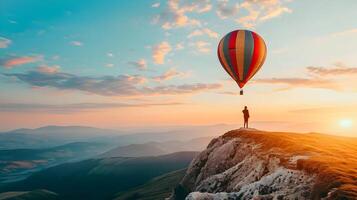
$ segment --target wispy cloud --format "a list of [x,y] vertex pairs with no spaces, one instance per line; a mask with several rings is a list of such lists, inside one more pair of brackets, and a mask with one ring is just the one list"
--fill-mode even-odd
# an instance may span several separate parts
[[43,57],[41,56],[23,56],[17,57],[12,56],[5,58],[1,58],[0,61],[0,65],[4,66],[4,67],[9,69],[14,67],[17,66],[26,64],[30,63],[34,63],[42,60]]
[[70,44],[74,46],[83,46],[83,43],[79,41],[71,41]]
[[223,91],[221,92],[217,92],[217,94],[228,95],[236,96],[239,95],[239,92],[224,91]]
[[71,113],[81,111],[90,111],[102,109],[124,108],[129,107],[142,107],[165,106],[172,106],[185,104],[180,102],[167,102],[165,103],[86,103],[64,104],[35,104],[13,103],[0,103],[0,112],[34,112],[57,113]]
[[151,7],[156,8],[160,7],[160,3],[158,2],[153,4],[152,3]]
[[175,69],[176,68],[172,68],[170,69],[163,74],[158,76],[153,77],[153,80],[161,82],[159,81],[162,81],[169,80],[175,77],[183,77],[188,75],[188,73],[180,72]]
[[52,66],[44,65],[39,66],[37,67],[37,71],[42,72],[40,73],[44,73],[51,74],[58,73],[60,69],[60,66],[56,65]]
[[247,28],[251,28],[255,26],[258,22],[262,22],[279,16],[285,13],[290,13],[293,11],[292,10],[283,4],[287,2],[288,1],[278,0],[247,0],[242,3],[239,7],[239,8],[244,9],[248,12],[248,14],[244,16],[242,16],[236,19],[237,22]]
[[159,44],[154,46],[152,50],[152,55],[154,62],[154,63],[159,64],[164,64],[165,58],[165,57],[172,49],[171,45],[168,42],[164,41],[160,43]]
[[11,40],[3,37],[0,37],[0,48],[6,48],[13,42]]
[[218,33],[208,28],[204,28],[202,29],[197,29],[190,33],[187,37],[190,38],[197,36],[206,35],[212,38],[218,38],[219,34],[218,36]]
[[[332,90],[337,91],[355,91],[355,89],[348,86],[354,85],[354,77],[357,73],[357,67],[346,66],[346,65],[340,62],[336,62],[333,66],[326,67],[316,66],[311,66],[305,67],[308,77],[304,78],[288,77],[290,78],[265,78],[254,80],[255,83],[266,84],[285,85],[286,87],[277,90],[280,91],[287,90],[295,88],[316,88]],[[345,78],[343,79],[339,79],[340,76],[349,76],[350,79]]]
[[341,90],[341,89],[338,84],[337,84],[331,80],[328,80],[316,78],[265,78],[263,79],[258,79],[254,81],[255,83],[262,84],[271,84],[284,85],[287,87],[283,89],[291,89],[300,87],[307,88],[316,88],[332,90],[337,90],[335,91]]
[[176,50],[180,50],[184,49],[184,45],[183,42],[179,42],[181,43],[177,43],[175,49]]
[[162,28],[165,29],[169,29],[182,27],[189,26],[197,26],[201,25],[201,22],[197,19],[192,18],[188,16],[188,13],[202,13],[210,11],[212,7],[209,0],[202,0],[190,2],[188,1],[172,0],[168,0],[166,9],[161,14],[156,16],[154,19],[154,23],[161,23]]
[[350,67],[338,64],[332,67],[311,66],[306,67],[306,68],[309,74],[311,74],[321,76],[325,76],[332,75],[330,76],[347,75],[353,75],[357,74],[357,67]]
[[237,3],[229,3],[229,0],[219,0],[217,4],[217,8],[216,13],[221,19],[225,19],[233,16],[237,14],[239,10],[239,4]]
[[140,70],[146,70],[147,68],[147,63],[145,59],[141,59],[137,61],[132,61],[128,63],[132,65],[135,67]]
[[314,107],[308,106],[310,107],[305,108],[290,110],[289,112],[300,114],[315,113],[323,114],[330,113],[335,113],[333,114],[342,113],[347,113],[352,111],[356,109],[357,107],[357,105],[353,104],[351,105],[345,106],[347,105],[338,106],[334,106],[318,107]]
[[200,40],[190,44],[190,45],[195,47],[195,50],[197,50],[197,52],[204,53],[209,53],[211,50],[211,44],[207,42],[203,41]]
[[[217,15],[220,19],[233,19],[238,23],[247,28],[253,28],[257,24],[282,15],[285,13],[291,13],[293,10],[286,5],[293,0],[248,0],[242,1],[218,0],[216,4],[217,5],[215,11]],[[190,26],[193,27],[200,27],[205,24],[199,17],[197,14],[212,11],[212,5],[210,0],[187,1],[173,0],[167,0],[167,6],[161,14],[155,16],[153,20],[154,25],[160,23],[163,29],[170,29]]]
[[157,95],[193,94],[194,93],[221,88],[223,86],[218,83],[200,83],[177,85],[162,85],[155,87],[149,87],[142,84],[146,82],[146,77],[138,76],[123,75],[113,76],[92,77],[84,76],[78,76],[73,74],[60,72],[56,73],[45,73],[38,71],[30,71],[26,73],[3,73],[4,76],[13,77],[32,86],[41,87],[48,87],[63,90],[78,90],[94,94],[106,96],[134,96]]
[[342,30],[340,31],[334,32],[324,35],[316,37],[315,40],[317,42],[327,42],[331,40],[332,39],[336,39],[340,38],[344,40],[346,40],[346,37],[356,37],[357,35],[357,28],[351,28],[349,29]]
[[353,29],[342,30],[344,31],[335,32],[331,34],[329,35],[333,37],[338,37],[350,35],[357,35],[357,28],[351,28]]

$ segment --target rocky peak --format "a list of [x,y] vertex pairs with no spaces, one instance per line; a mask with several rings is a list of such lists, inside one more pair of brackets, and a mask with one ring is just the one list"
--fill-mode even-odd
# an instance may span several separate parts
[[[332,170],[328,170],[329,164],[329,159],[323,155],[329,151],[323,148],[323,143],[316,142],[316,140],[334,140],[334,136],[315,134],[277,133],[260,131],[253,129],[239,129],[228,132],[217,138],[213,139],[204,151],[199,154],[191,163],[183,179],[172,195],[171,199],[205,200],[216,199],[319,199],[333,199],[341,197],[350,197],[346,193],[350,192],[357,188],[353,188],[346,192],[342,188],[343,185],[349,185],[349,182],[344,183],[333,179],[337,174]],[[328,178],[323,175],[328,172]],[[339,141],[343,145],[343,139]],[[352,178],[351,181],[357,181]]]

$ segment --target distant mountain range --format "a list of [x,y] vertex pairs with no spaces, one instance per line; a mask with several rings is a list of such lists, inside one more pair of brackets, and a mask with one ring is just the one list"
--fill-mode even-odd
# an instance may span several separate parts
[[88,158],[95,156],[104,152],[108,150],[111,146],[107,144],[103,143],[87,142],[75,142],[68,144],[50,148],[38,149],[20,149],[0,150],[0,184],[5,182],[14,181],[22,179],[35,172],[48,167],[66,162],[82,160]]
[[166,173],[181,169],[186,168],[191,161],[199,152],[178,152],[172,154],[157,156],[134,158],[109,158],[91,159],[79,162],[63,164],[43,170],[34,174],[22,181],[17,182],[0,187],[0,192],[17,191],[31,191],[39,189],[45,189],[56,193],[60,199],[111,199],[115,198],[118,192],[126,191],[143,184],[155,177],[160,176]]
[[213,136],[227,129],[227,125],[213,125],[215,126],[187,127],[176,127],[172,129],[161,129],[157,131],[153,129],[134,131],[119,131],[77,126],[49,126],[36,129],[21,129],[0,133],[0,193],[0,199],[82,199],[131,199],[138,195],[147,199],[156,199],[168,195],[181,178],[184,170],[195,156],[208,145]]
[[150,142],[142,144],[133,144],[125,146],[120,146],[102,154],[100,157],[132,157],[153,156],[162,155],[182,151],[201,151],[206,148],[209,142],[211,141],[212,137],[205,137],[201,138],[192,139],[187,141],[178,141],[156,142]]
[[42,148],[47,148],[61,145],[74,142],[89,142],[93,141],[97,142],[108,141],[102,138],[106,138],[120,135],[119,131],[102,129],[94,128],[90,127],[72,126],[47,126],[35,129],[17,129],[12,131],[4,132],[0,133],[0,149],[10,149],[29,148],[33,149]]
[[220,125],[204,126],[199,126],[177,127],[170,129],[164,129],[160,131],[156,131],[151,129],[136,131],[121,131],[105,129],[100,129],[91,127],[73,126],[48,126],[35,129],[18,129],[11,131],[0,133],[0,149],[10,149],[29,148],[33,149],[42,148],[48,148],[74,142],[96,142],[112,144],[115,146],[123,146],[131,144],[139,144],[151,142],[164,142],[172,140],[188,140],[201,137],[208,137],[217,136],[217,133],[223,132],[230,129],[233,125],[218,124]]

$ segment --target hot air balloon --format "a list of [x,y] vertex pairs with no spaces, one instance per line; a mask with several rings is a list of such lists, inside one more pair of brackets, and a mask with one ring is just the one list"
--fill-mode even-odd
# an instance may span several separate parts
[[217,52],[219,60],[221,64],[225,70],[236,82],[241,89],[240,95],[243,95],[243,88],[246,83],[257,73],[265,61],[267,49],[264,40],[256,33],[252,31],[246,30],[236,30],[229,33],[222,38],[219,43]]

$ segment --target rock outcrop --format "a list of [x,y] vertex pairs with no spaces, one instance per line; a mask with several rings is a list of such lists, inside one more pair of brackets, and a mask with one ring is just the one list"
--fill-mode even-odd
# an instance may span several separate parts
[[186,198],[188,200],[249,199],[333,199],[348,199],[354,196],[348,196],[348,192],[353,193],[354,189],[347,192],[339,189],[344,183],[338,182],[334,182],[333,178],[336,174],[332,170],[328,170],[329,163],[320,158],[326,152],[313,140],[323,137],[334,137],[332,136],[324,136],[320,134],[308,134],[278,133],[264,132],[253,129],[241,129],[232,131],[212,140],[206,149],[192,161],[180,185],[176,187],[171,199],[177,200]]

